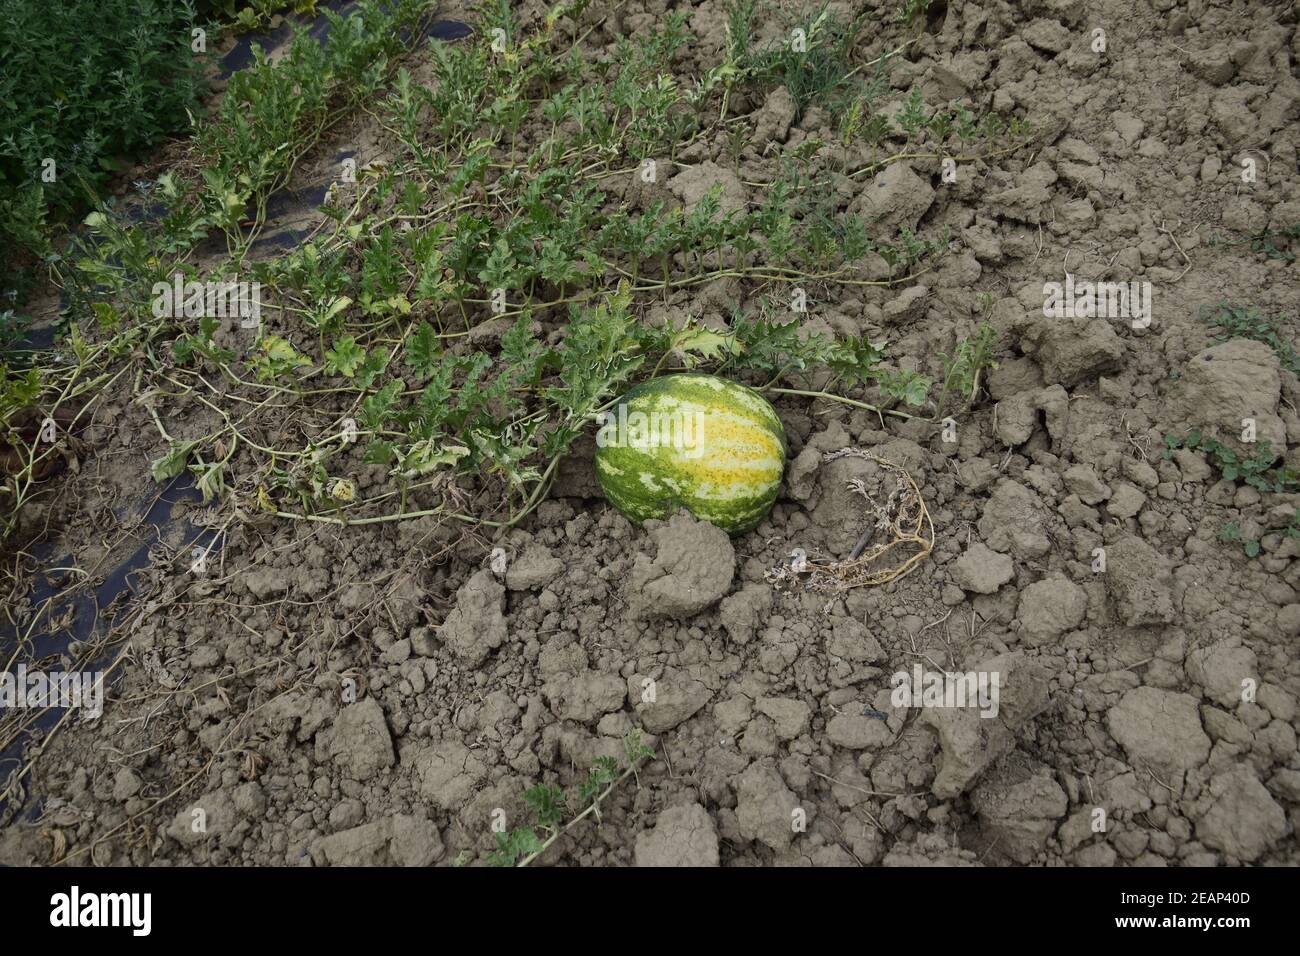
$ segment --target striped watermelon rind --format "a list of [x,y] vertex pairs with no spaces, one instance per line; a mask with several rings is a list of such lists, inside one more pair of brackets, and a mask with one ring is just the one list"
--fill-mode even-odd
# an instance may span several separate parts
[[[749,388],[716,376],[688,373],[653,378],[632,389],[609,410],[598,433],[595,460],[596,478],[606,498],[631,520],[664,519],[682,507],[734,535],[753,530],[769,512],[777,496],[784,471],[787,449],[783,426],[770,403]],[[636,412],[644,414],[643,422],[673,422],[673,426],[658,429],[648,441],[646,429],[637,429]],[[663,441],[676,426],[678,441]]]

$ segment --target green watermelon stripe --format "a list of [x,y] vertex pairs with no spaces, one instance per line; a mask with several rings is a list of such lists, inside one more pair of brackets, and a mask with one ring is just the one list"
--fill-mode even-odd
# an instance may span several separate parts
[[[657,490],[648,488],[638,480],[626,480],[622,477],[614,478],[597,473],[607,497],[612,499],[616,497],[632,506],[637,506],[646,501],[686,500],[689,489],[672,487],[667,480],[662,480],[662,487]],[[775,498],[775,488],[769,488],[753,493],[724,497],[720,495],[702,496],[697,491],[689,494],[699,507],[719,511],[745,511],[768,506]]]
[[595,458],[596,477],[608,500],[634,521],[665,517],[681,506],[735,535],[753,529],[769,511],[779,491],[787,450],[782,424],[769,403],[751,389],[716,377],[694,374],[677,374],[647,381],[634,388],[610,408],[615,441],[622,438],[617,429],[619,409],[646,414],[650,427],[665,426],[670,430],[663,439],[682,437],[682,416],[702,415],[702,448],[657,447],[626,447],[613,444],[598,446]]

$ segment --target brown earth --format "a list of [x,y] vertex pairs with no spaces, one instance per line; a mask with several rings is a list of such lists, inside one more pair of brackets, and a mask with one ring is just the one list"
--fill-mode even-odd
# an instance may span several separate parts
[[[934,554],[900,582],[833,595],[774,589],[764,575],[794,551],[841,558],[866,526],[841,466],[811,455],[760,528],[733,541],[687,516],[636,528],[598,498],[588,455],[575,454],[537,514],[501,540],[425,520],[348,529],[254,517],[225,522],[215,569],[196,581],[177,540],[155,542],[140,601],[118,618],[128,643],[102,720],[64,722],[24,783],[26,813],[0,830],[0,862],[323,865],[481,861],[494,846],[494,811],[524,823],[523,790],[543,780],[573,786],[599,756],[619,756],[626,731],[640,726],[657,755],[541,858],[550,864],[897,865],[1296,865],[1299,810],[1300,547],[1282,532],[1300,499],[1219,480],[1198,451],[1162,457],[1164,435],[1206,425],[1228,438],[1247,415],[1300,465],[1300,383],[1267,346],[1238,341],[1216,346],[1197,310],[1225,299],[1294,314],[1300,304],[1300,266],[1212,238],[1299,223],[1295,4],[1101,1],[952,2],[932,17],[891,78],[901,101],[913,83],[939,99],[960,96],[1058,131],[1047,143],[996,165],[966,164],[945,184],[935,163],[894,164],[841,198],[902,222],[951,229],[956,249],[912,289],[840,288],[811,303],[809,322],[882,339],[925,370],[978,324],[983,293],[1002,344],[985,400],[958,423],[957,439],[826,402],[779,401],[792,455],[857,445],[904,465],[918,482],[936,526]],[[146,410],[107,395],[81,439],[98,450],[34,520],[65,527],[62,549],[93,576],[135,539],[110,509],[142,486],[157,448]],[[716,180],[735,203],[772,171],[763,143],[834,137],[829,116],[815,106],[793,123],[787,96],[733,107],[752,112],[756,138],[737,178],[717,141],[693,148],[666,189],[686,202]],[[998,716],[891,704],[889,676],[919,663],[930,670],[995,671],[1003,678]],[[1151,282],[1153,323],[1043,317],[1043,283],[1085,278]],[[693,5],[694,69],[716,62],[724,37],[721,0]],[[633,0],[602,29],[632,33],[680,4]],[[681,295],[668,306],[709,319],[731,288]],[[1226,522],[1263,541],[1258,559],[1216,539]],[[912,35],[895,25],[868,41],[882,52]],[[1258,159],[1258,181],[1242,183],[1241,159]],[[504,574],[489,567],[492,548],[505,549]],[[1093,28],[1105,28],[1106,52],[1091,50]],[[191,829],[194,809],[206,812],[206,834]]]

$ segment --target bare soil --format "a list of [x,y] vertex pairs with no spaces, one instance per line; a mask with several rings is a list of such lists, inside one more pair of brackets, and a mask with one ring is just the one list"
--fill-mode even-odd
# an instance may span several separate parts
[[[1300,539],[1282,534],[1300,499],[1222,480],[1198,450],[1163,456],[1165,436],[1197,426],[1231,439],[1245,416],[1300,466],[1300,383],[1266,344],[1216,341],[1198,312],[1224,299],[1294,316],[1300,307],[1300,265],[1225,239],[1300,223],[1296,5],[1257,2],[957,0],[934,6],[924,27],[890,24],[864,41],[880,54],[917,35],[891,76],[901,102],[914,83],[937,99],[962,96],[1054,131],[1044,143],[992,165],[963,164],[950,184],[933,161],[889,165],[871,183],[843,182],[842,206],[866,202],[897,221],[951,229],[955,250],[911,288],[841,287],[816,290],[805,321],[814,329],[869,335],[926,371],[987,316],[999,332],[999,367],[949,443],[934,429],[822,401],[786,397],[777,403],[792,448],[785,490],[768,521],[734,540],[686,515],[636,528],[600,499],[587,446],[577,448],[539,510],[505,537],[429,519],[346,528],[180,505],[174,511],[223,536],[206,575],[190,573],[190,540],[141,521],[149,461],[162,450],[145,409],[114,389],[99,398],[80,459],[29,521],[54,530],[41,570],[69,586],[96,581],[138,547],[148,549],[127,600],[90,610],[119,654],[102,719],[67,718],[28,745],[34,764],[5,810],[0,863],[192,864],[482,863],[495,847],[494,819],[526,823],[523,791],[541,781],[571,787],[638,726],[657,755],[539,860],[556,865],[1297,865]],[[860,458],[823,459],[843,447],[868,449],[912,474],[935,522],[934,552],[900,581],[836,593],[772,586],[768,573],[802,548],[812,561],[844,558],[870,520],[846,484],[874,466]],[[721,139],[694,145],[651,196],[628,189],[628,204],[689,200],[699,184],[720,181],[747,203],[746,182],[771,178],[765,143],[835,137],[830,116],[815,106],[795,122],[777,97],[732,105],[758,131],[735,176]],[[1043,283],[1078,279],[1151,282],[1152,324],[1043,316]],[[998,672],[1002,681],[998,716],[891,703],[891,674],[924,670]],[[717,61],[725,38],[722,0],[691,3],[693,73]],[[383,136],[362,119],[339,129],[300,174],[309,184],[347,150],[382,151]],[[676,293],[663,308],[716,322],[751,290],[732,284]],[[611,42],[686,4],[630,0],[592,38]],[[1257,558],[1218,538],[1228,522],[1262,542]],[[210,412],[197,403],[170,414],[201,431]],[[360,488],[382,484],[384,470],[357,464]],[[33,598],[16,587],[4,600],[32,612]],[[69,603],[44,606],[51,631]],[[1243,183],[1243,159],[1256,160],[1257,180]]]

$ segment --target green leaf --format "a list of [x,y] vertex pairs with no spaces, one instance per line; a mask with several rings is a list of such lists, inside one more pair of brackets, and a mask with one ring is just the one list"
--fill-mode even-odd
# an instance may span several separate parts
[[360,414],[364,424],[371,430],[379,430],[382,426],[393,408],[398,394],[402,387],[402,381],[393,381],[377,392],[369,396],[362,402]]
[[506,833],[495,833],[498,850],[489,856],[489,863],[494,866],[513,866],[521,859],[539,851],[542,843],[531,828],[519,828]]
[[526,314],[520,316],[512,326],[501,338],[501,360],[508,365],[517,368],[520,380],[529,384],[535,383],[539,363],[544,358],[545,352],[533,333],[531,317]]
[[499,236],[494,244],[483,269],[479,273],[478,278],[487,289],[501,288],[510,289],[519,289],[517,266],[508,242],[504,236]]
[[219,462],[210,466],[198,465],[192,465],[188,467],[197,477],[196,486],[201,493],[203,503],[207,503],[215,498],[219,498],[223,495],[225,488],[224,478],[225,464]]
[[113,331],[117,329],[120,322],[119,314],[112,304],[103,302],[94,302],[92,308],[100,328],[106,331]]
[[451,392],[450,385],[455,369],[455,363],[450,362],[441,362],[433,375],[425,386],[416,404],[417,410],[427,426],[434,427],[443,421],[451,407],[450,402]]
[[436,333],[426,320],[421,322],[417,330],[407,341],[404,358],[404,363],[414,369],[418,378],[422,380],[430,376],[437,367],[441,354],[441,347]]
[[445,299],[451,290],[450,284],[445,279],[443,273],[444,266],[442,253],[435,249],[429,255],[422,265],[415,291],[417,299],[436,302]]
[[827,363],[835,373],[851,384],[857,384],[868,381],[875,373],[876,368],[884,355],[885,347],[873,345],[866,337],[853,337],[835,344]]
[[930,386],[929,379],[911,370],[901,370],[880,375],[879,380],[882,390],[888,395],[916,408],[925,404]]
[[562,789],[552,784],[537,784],[524,792],[525,801],[534,814],[539,826],[549,829],[555,829],[562,823],[566,807],[564,793]]
[[717,361],[725,355],[739,355],[742,347],[733,333],[722,333],[691,323],[673,336],[671,348],[680,355],[688,368],[694,368],[699,363],[691,356],[695,355],[706,361]]
[[386,466],[391,465],[397,455],[396,447],[393,442],[382,439],[377,439],[372,441],[367,445],[363,459],[368,464],[376,464]]
[[595,760],[589,772],[588,778],[578,786],[580,804],[584,806],[596,798],[612,783],[616,780],[619,774],[619,769],[616,761],[611,757],[600,757]]
[[374,383],[387,367],[389,360],[389,353],[380,347],[369,351],[363,364],[356,373],[355,378],[358,386],[363,389],[367,389]]
[[330,329],[332,321],[352,304],[352,299],[345,296],[338,296],[331,300],[323,310],[310,314],[308,322],[314,327],[322,329]]
[[927,398],[929,386],[929,381],[921,376],[909,382],[902,396],[906,403],[915,407],[923,406]]
[[275,336],[265,336],[259,342],[263,354],[254,359],[252,363],[260,381],[269,381],[297,368],[310,367],[312,363],[308,357],[299,352],[285,339]]
[[624,736],[624,753],[627,766],[631,767],[636,765],[639,761],[653,757],[654,751],[643,743],[640,729],[634,728]]
[[151,462],[151,473],[154,480],[159,483],[180,475],[185,469],[189,453],[194,446],[195,442],[186,442],[172,440],[167,453],[161,457]]
[[325,352],[326,363],[325,367],[327,372],[331,374],[340,374],[347,378],[353,378],[365,360],[366,356],[365,350],[359,346],[353,336],[347,336],[336,341],[333,347]]
[[400,460],[398,464],[393,470],[394,474],[404,479],[411,479],[428,473],[442,466],[454,464],[471,453],[467,447],[459,445],[442,446],[429,439],[415,443]]

